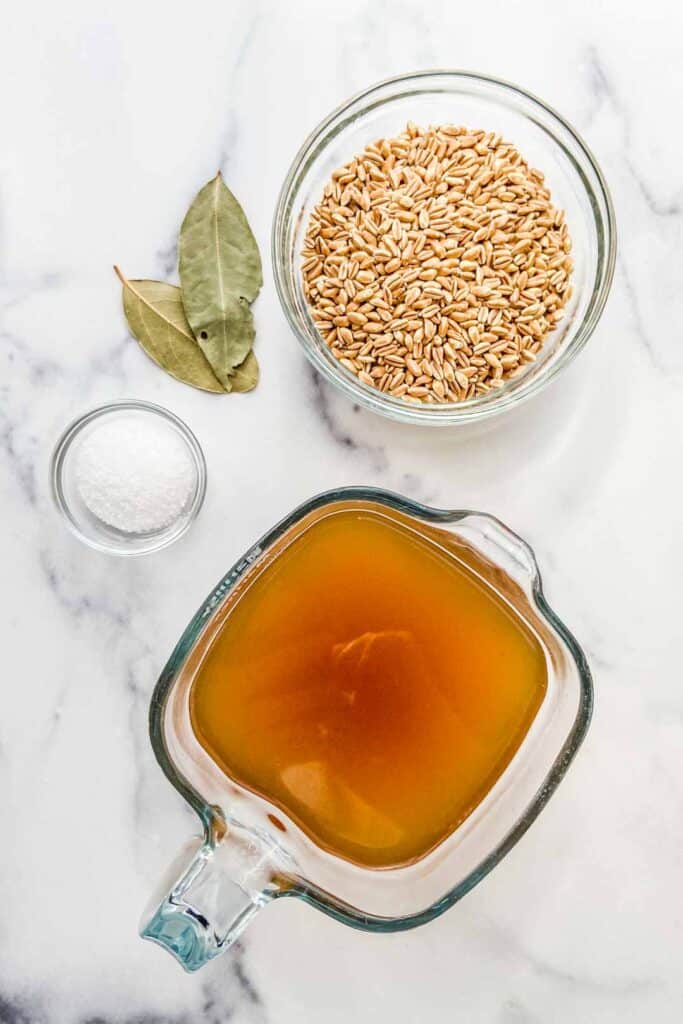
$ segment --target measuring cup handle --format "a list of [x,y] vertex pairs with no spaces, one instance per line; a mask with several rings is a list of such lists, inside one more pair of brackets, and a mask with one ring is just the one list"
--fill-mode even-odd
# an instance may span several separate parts
[[475,549],[520,586],[523,591],[530,596],[540,588],[541,584],[540,572],[533,552],[530,545],[499,520],[485,513],[470,512],[452,526],[456,533],[470,542]]
[[273,882],[274,872],[270,862],[271,851],[252,840],[246,840],[229,833],[220,843],[214,843],[207,839],[195,841],[186,848],[170,869],[163,890],[169,890],[162,897],[153,899],[143,917],[140,929],[141,936],[158,944],[171,953],[188,972],[195,971],[230,947],[239,937],[258,910],[273,898],[278,888]]

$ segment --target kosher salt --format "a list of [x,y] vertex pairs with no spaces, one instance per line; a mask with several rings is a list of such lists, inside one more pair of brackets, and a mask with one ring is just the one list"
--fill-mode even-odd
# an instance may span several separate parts
[[140,534],[158,531],[169,525],[186,509],[196,484],[195,466],[184,442],[174,430],[149,418],[121,419],[95,424],[84,438],[77,453],[75,468],[76,485],[85,506],[101,521],[126,533]]

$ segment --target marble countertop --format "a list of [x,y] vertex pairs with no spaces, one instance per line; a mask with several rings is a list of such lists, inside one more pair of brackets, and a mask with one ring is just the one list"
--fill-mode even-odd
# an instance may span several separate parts
[[[681,5],[661,2],[617,7],[579,0],[571,5],[491,3],[470,11],[453,3],[243,0],[211,4],[198,0],[179,15],[167,4],[67,2],[51,6],[16,5],[0,39],[4,134],[0,158],[1,460],[3,616],[3,691],[0,721],[0,1023],[5,1024],[339,1024],[375,1022],[496,1024],[678,1022],[683,998],[681,890],[683,702],[680,683],[681,469],[683,462],[682,140],[675,121],[683,96]],[[437,505],[491,510],[533,542],[552,603],[585,647],[594,674],[597,708],[587,742],[552,803],[510,856],[459,905],[428,927],[386,938],[354,932],[293,900],[272,905],[256,919],[238,950],[189,977],[164,952],[136,937],[140,912],[171,857],[194,829],[194,817],[160,773],[147,740],[146,706],[159,671],[189,617],[226,567],[264,530],[301,500],[327,487],[349,483],[383,485]],[[265,255],[278,187],[303,134],[349,94],[391,73],[436,66],[462,66],[517,81],[561,111],[587,139],[603,168],[615,200],[620,236],[617,274],[607,310],[587,349],[549,391],[482,431],[426,431],[390,423],[355,409],[313,375],[284,322],[269,269],[256,311],[262,382],[255,394],[217,401],[176,383],[152,366],[126,332],[113,262],[135,277],[171,275],[178,224],[192,195],[220,167],[245,206]],[[209,491],[199,523],[178,545],[155,556],[127,561],[97,555],[68,534],[53,509],[46,481],[50,449],[67,420],[100,402],[127,396],[153,400],[181,415],[201,439],[209,465]]]

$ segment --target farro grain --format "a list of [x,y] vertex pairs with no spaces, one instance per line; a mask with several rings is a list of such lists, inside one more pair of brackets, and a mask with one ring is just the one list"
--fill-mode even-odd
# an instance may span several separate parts
[[440,402],[462,401],[500,387],[535,360],[571,296],[571,244],[563,212],[554,207],[542,174],[530,168],[516,149],[496,135],[447,125],[422,129],[410,123],[400,136],[370,144],[364,152],[334,172],[309,220],[302,253],[303,290],[315,323],[337,360],[365,384],[409,401]]

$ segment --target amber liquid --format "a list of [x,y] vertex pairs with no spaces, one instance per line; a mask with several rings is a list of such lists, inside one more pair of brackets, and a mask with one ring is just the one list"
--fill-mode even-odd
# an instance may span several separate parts
[[191,722],[199,742],[229,777],[266,798],[324,848],[338,856],[368,867],[390,867],[417,860],[450,834],[482,800],[517,750],[542,702],[548,680],[541,644],[510,607],[470,570],[423,535],[387,515],[371,511],[343,509],[316,522],[255,578],[234,605],[199,669],[190,693]]

